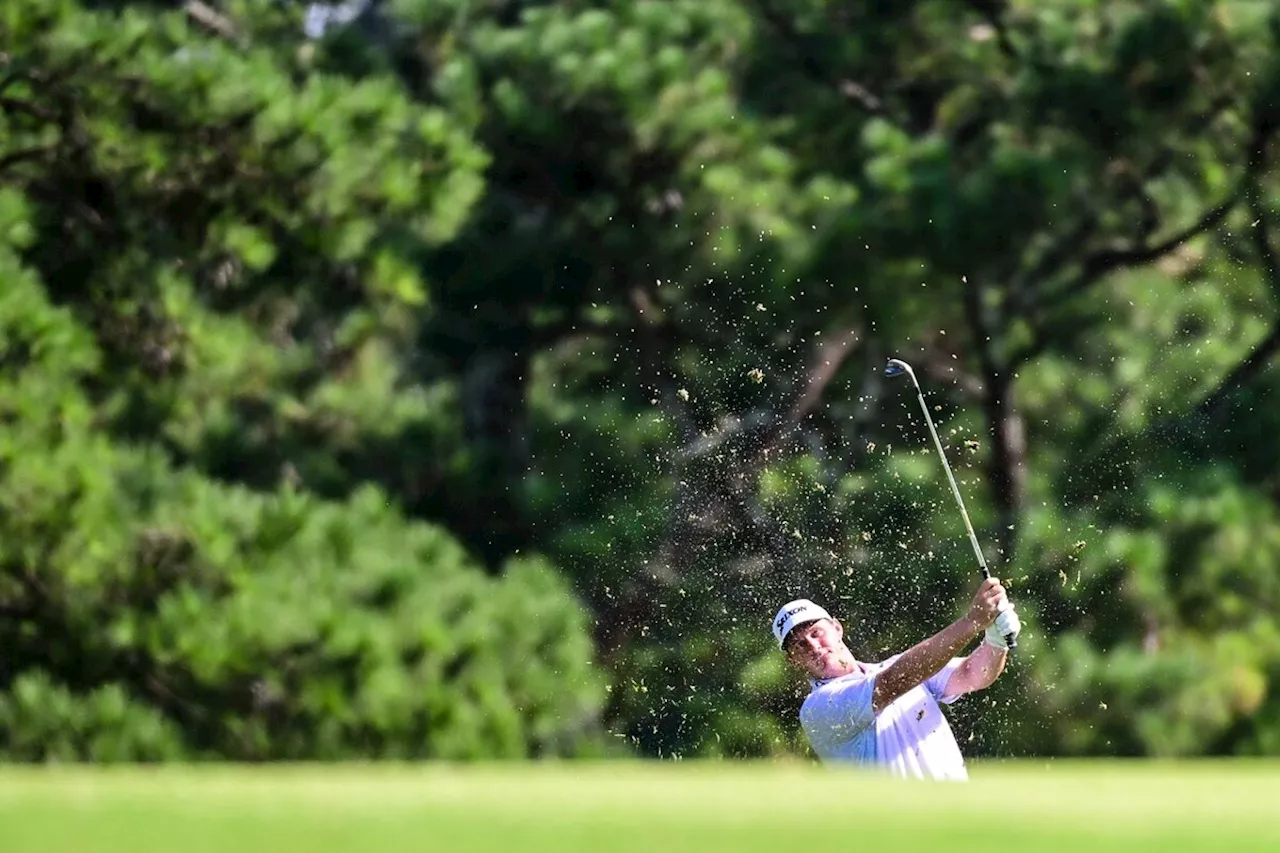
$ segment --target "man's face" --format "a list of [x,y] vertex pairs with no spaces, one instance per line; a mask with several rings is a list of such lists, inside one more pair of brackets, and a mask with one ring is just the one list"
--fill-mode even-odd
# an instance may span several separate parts
[[789,662],[816,679],[832,678],[851,673],[856,667],[852,654],[843,642],[843,631],[839,621],[822,619],[802,624],[791,631],[785,640],[784,649]]

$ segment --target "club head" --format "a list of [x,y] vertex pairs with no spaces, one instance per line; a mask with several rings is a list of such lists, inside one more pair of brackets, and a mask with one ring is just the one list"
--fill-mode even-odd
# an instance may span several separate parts
[[898,359],[890,359],[887,364],[884,370],[885,376],[890,377],[899,376],[910,373],[910,367],[904,362]]

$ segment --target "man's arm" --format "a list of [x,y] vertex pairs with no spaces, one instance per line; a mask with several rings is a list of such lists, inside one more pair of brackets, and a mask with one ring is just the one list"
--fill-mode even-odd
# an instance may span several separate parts
[[1017,636],[1021,631],[1021,621],[1012,605],[1005,600],[999,605],[1000,613],[985,632],[985,641],[960,664],[949,676],[942,695],[952,701],[962,695],[989,687],[1002,673],[1007,660],[1007,638]]
[[995,578],[985,580],[976,594],[966,615],[932,636],[906,651],[891,665],[876,676],[872,706],[873,713],[877,715],[890,704],[937,672],[983,631],[995,618],[999,611],[1000,602],[1005,599],[1004,589]]
[[1007,651],[984,642],[964,659],[963,663],[953,672],[946,684],[944,695],[948,697],[956,697],[972,692],[984,689],[992,684],[1004,670],[1007,659]]
[[877,715],[892,702],[923,682],[944,666],[982,631],[981,625],[966,615],[934,635],[906,651],[890,666],[876,676],[872,704],[873,712]]

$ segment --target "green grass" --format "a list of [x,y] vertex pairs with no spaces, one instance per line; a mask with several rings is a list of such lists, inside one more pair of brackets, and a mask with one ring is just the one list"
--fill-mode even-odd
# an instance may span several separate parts
[[141,853],[145,851],[315,853],[334,851],[659,851],[736,851],[770,853],[802,849],[893,853],[906,849],[1024,853],[1055,851],[1111,852],[1280,851],[1280,762],[1151,763],[1147,762],[973,764],[968,784],[903,783],[846,771],[791,764],[614,763],[447,767],[322,767],[0,768],[0,852]]

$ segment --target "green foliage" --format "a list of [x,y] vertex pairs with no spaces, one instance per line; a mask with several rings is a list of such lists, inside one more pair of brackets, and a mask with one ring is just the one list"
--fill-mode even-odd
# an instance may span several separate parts
[[21,2],[6,8],[6,30],[25,39],[4,80],[8,185],[0,193],[0,503],[0,752],[10,759],[119,761],[185,758],[465,758],[582,753],[597,744],[602,682],[593,669],[586,617],[555,571],[540,557],[508,559],[491,575],[439,525],[405,518],[383,490],[335,473],[341,446],[417,427],[423,439],[444,442],[448,427],[435,410],[446,394],[427,381],[404,393],[397,341],[429,296],[414,254],[451,237],[476,197],[485,155],[440,109],[412,102],[393,79],[359,81],[301,72],[275,50],[238,48],[194,33],[178,16],[126,9],[117,15]]
[[[181,757],[293,758],[514,756],[581,751],[592,741],[601,694],[583,615],[553,571],[540,560],[516,559],[496,578],[488,578],[447,533],[429,524],[403,521],[377,490],[364,488],[343,505],[288,491],[263,496],[169,469],[152,453],[127,449],[96,435],[76,380],[92,365],[91,351],[68,312],[48,306],[29,275],[12,279],[5,305],[5,404],[12,416],[3,434],[3,563],[7,568],[0,597],[9,617],[2,631],[6,696],[0,704],[6,756],[21,759],[154,760]],[[28,361],[15,369],[13,357],[21,350]]]
[[222,2],[176,11],[169,4],[15,0],[1,15],[0,119],[0,719],[12,757],[97,759],[513,756],[580,753],[618,744],[646,755],[773,755],[803,750],[794,722],[797,687],[769,641],[767,620],[786,597],[810,594],[840,613],[857,655],[879,659],[943,625],[976,578],[968,545],[911,394],[878,375],[889,354],[915,363],[990,563],[1010,584],[1028,627],[1023,650],[998,687],[955,711],[971,752],[1182,754],[1274,751],[1280,739],[1276,484],[1280,269],[1274,232],[1279,17],[1253,2],[789,3],[710,0],[519,3],[395,0],[306,38],[301,5]]

